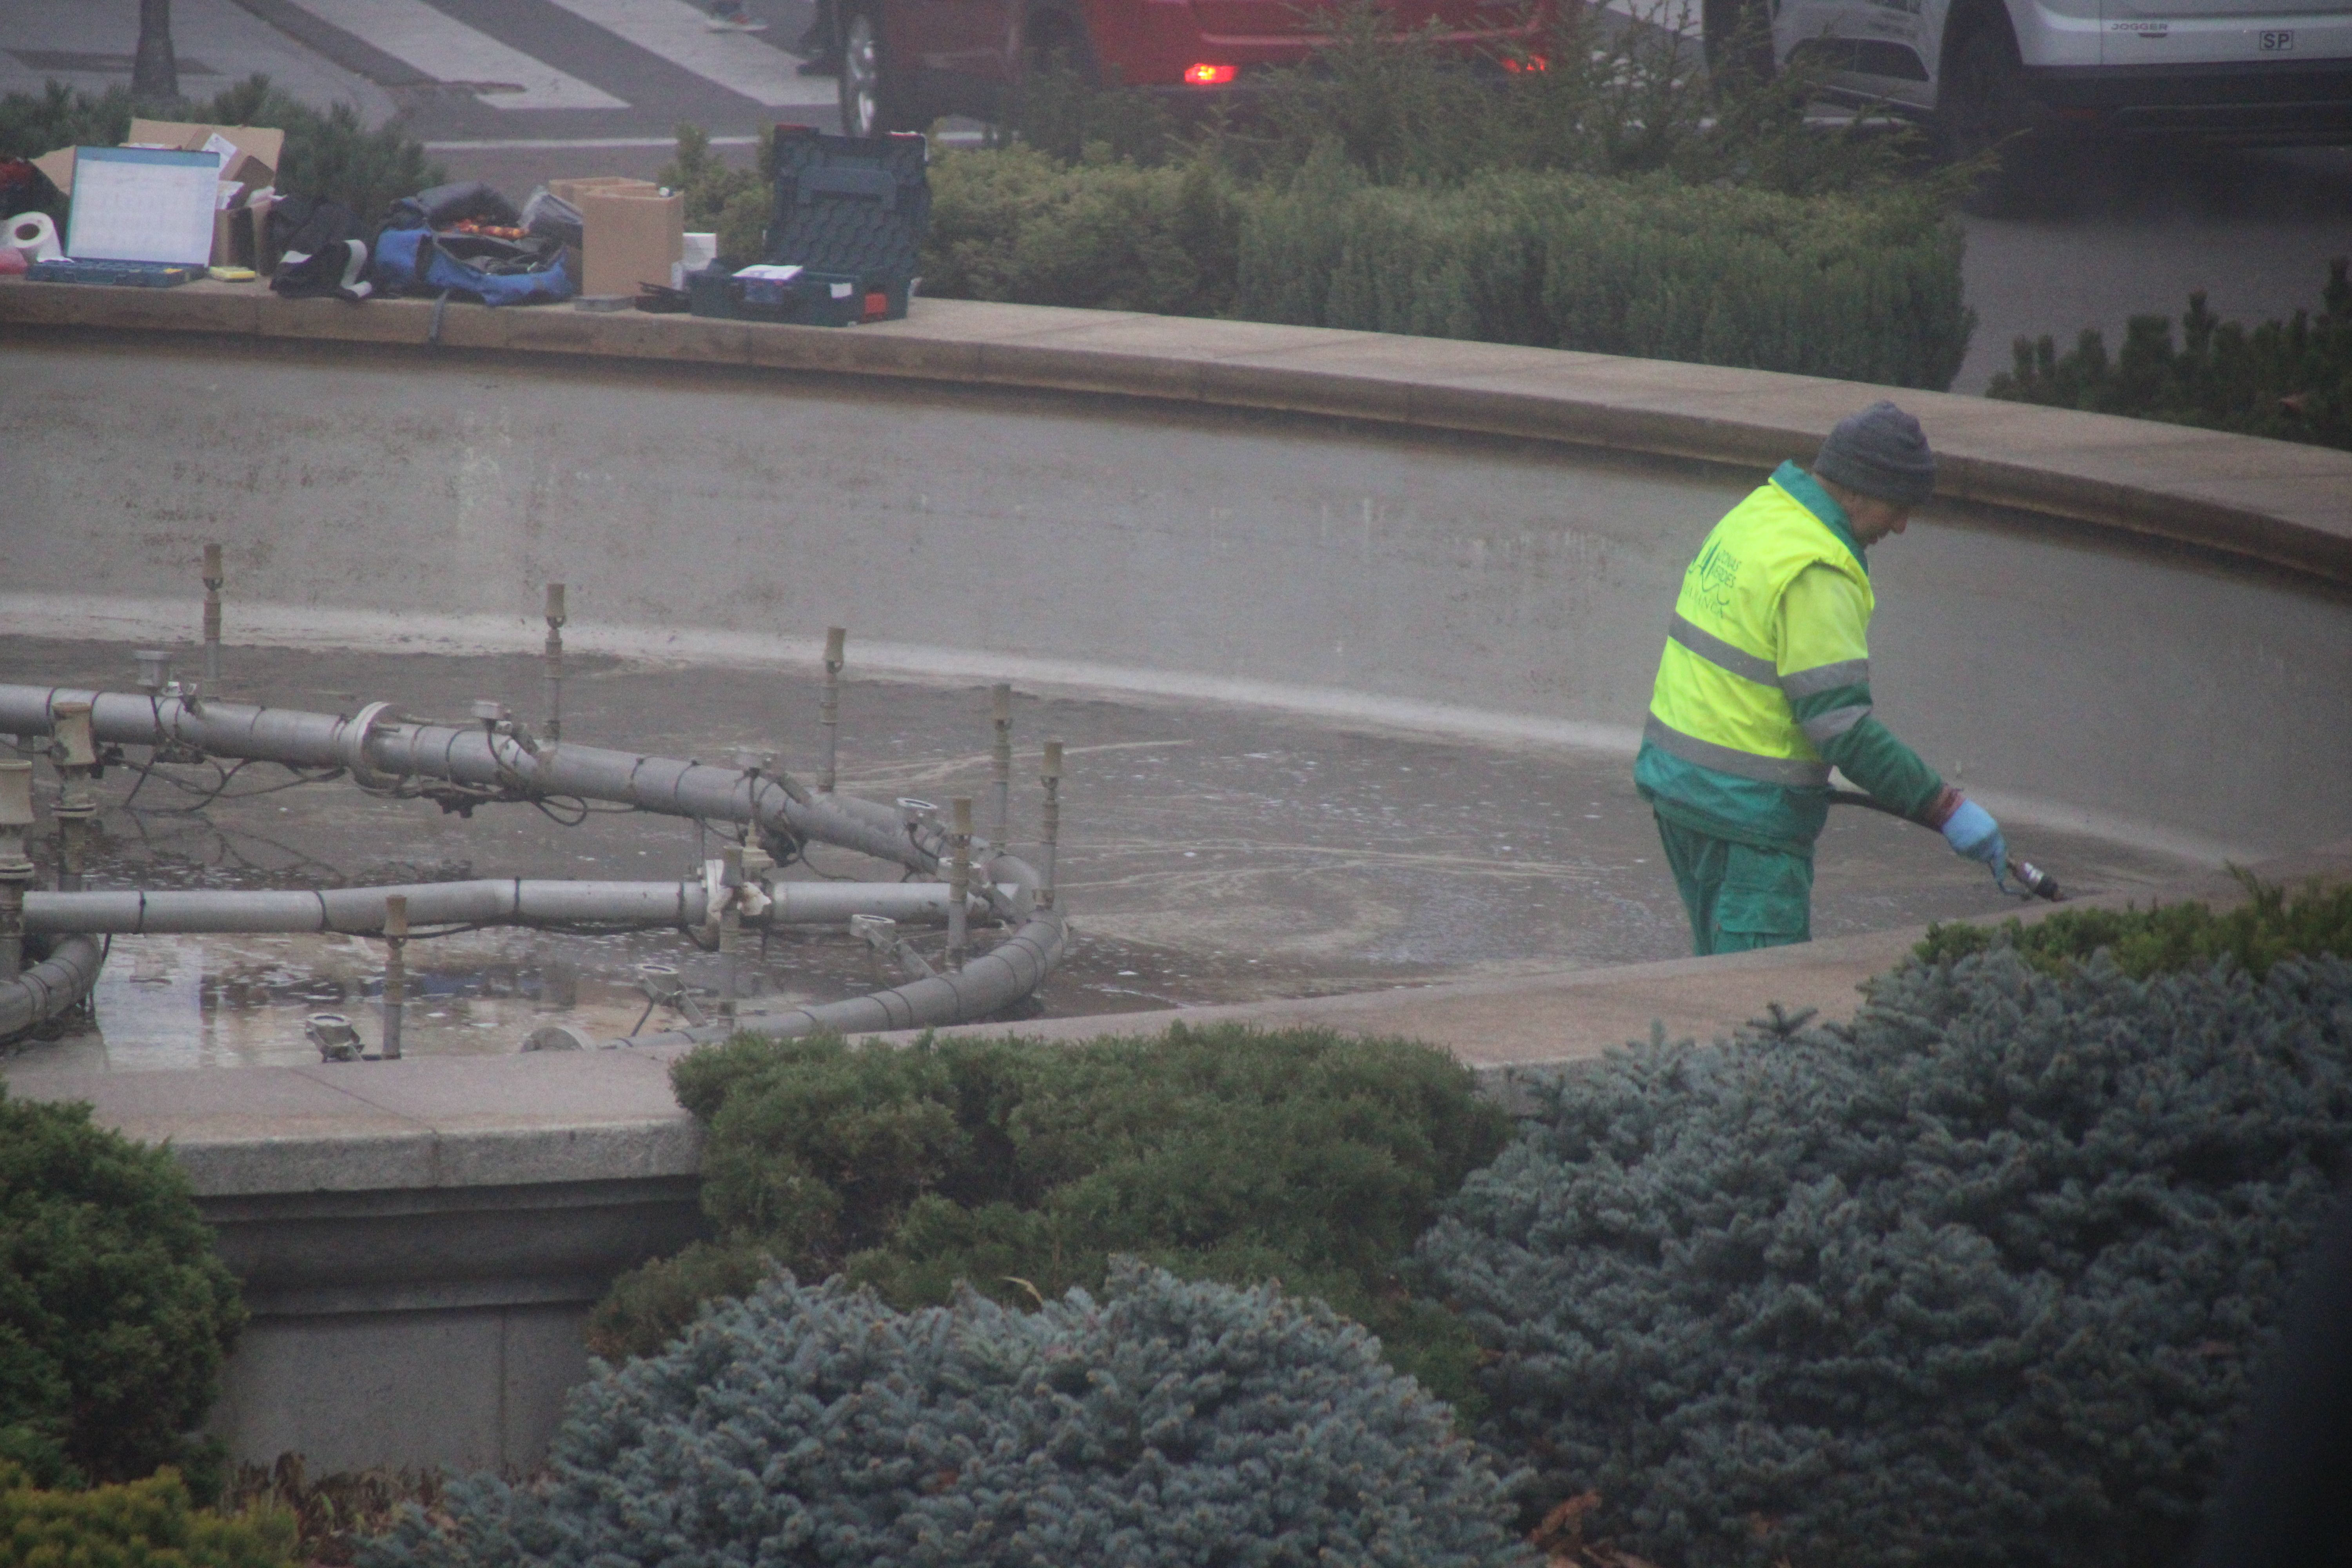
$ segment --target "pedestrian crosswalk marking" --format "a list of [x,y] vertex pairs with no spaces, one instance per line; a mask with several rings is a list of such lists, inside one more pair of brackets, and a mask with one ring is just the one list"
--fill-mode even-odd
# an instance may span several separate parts
[[468,87],[483,104],[503,110],[625,109],[628,103],[459,22],[420,0],[291,0],[302,10],[441,82]]
[[620,37],[624,40],[735,93],[770,108],[832,106],[836,91],[831,82],[797,77],[798,58],[747,32],[713,32],[703,10],[682,0],[549,0],[553,5]]

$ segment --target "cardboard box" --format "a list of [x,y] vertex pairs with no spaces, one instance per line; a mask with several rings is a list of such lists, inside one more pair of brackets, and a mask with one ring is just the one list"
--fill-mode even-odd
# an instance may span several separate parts
[[[228,161],[229,170],[241,169],[248,158],[264,172],[263,185],[271,182],[282,156],[284,132],[278,129],[155,121],[134,119],[124,145],[158,144],[184,151],[201,151],[212,135],[218,134],[236,147],[238,156]],[[71,195],[76,150],[68,145],[30,160],[63,195]]]
[[212,267],[247,267],[266,273],[273,268],[278,257],[270,253],[268,237],[268,218],[275,204],[274,197],[265,195],[259,200],[215,212]]
[[612,194],[635,194],[651,196],[658,195],[660,187],[653,182],[630,177],[612,176],[556,178],[548,182],[549,192],[558,199],[578,207],[583,196],[591,192],[604,192]]
[[274,174],[282,160],[284,131],[273,128],[161,121],[133,119],[124,145],[158,144],[187,151],[201,151],[215,133],[233,144],[240,154],[250,155]]
[[75,148],[68,146],[49,153],[29,161],[46,175],[62,195],[70,195],[75,164]]
[[587,296],[635,294],[642,283],[669,286],[673,265],[683,258],[683,195],[665,195],[593,188],[569,199],[582,212],[583,222],[584,277],[580,292]]

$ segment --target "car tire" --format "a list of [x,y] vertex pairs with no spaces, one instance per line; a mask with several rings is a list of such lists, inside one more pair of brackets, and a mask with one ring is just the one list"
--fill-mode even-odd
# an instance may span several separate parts
[[1963,209],[1978,216],[2005,216],[2033,204],[2026,173],[2034,156],[2020,145],[2031,123],[2032,102],[2026,89],[2021,60],[2014,39],[2005,24],[1994,23],[1977,26],[1958,39],[1942,62],[1935,122],[1937,149],[1946,162],[1958,164],[1995,153],[1999,160],[1962,202]]
[[877,9],[869,4],[844,6],[840,25],[840,64],[836,91],[843,135],[875,138],[910,127],[910,118],[905,106],[904,89],[883,36]]
[[1742,68],[1759,80],[1769,80],[1777,71],[1769,16],[1763,0],[1701,0],[1702,50],[1709,71],[1717,75]]

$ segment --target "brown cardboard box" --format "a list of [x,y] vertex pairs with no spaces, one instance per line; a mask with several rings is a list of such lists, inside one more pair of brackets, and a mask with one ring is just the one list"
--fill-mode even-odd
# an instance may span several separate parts
[[593,189],[582,192],[573,203],[583,216],[584,276],[581,291],[585,295],[634,295],[642,283],[670,284],[672,265],[683,258],[683,195],[665,196],[632,191]]
[[[238,148],[239,158],[231,161],[232,168],[241,168],[247,158],[259,165],[266,175],[260,184],[269,184],[282,156],[284,132],[272,128],[204,125],[133,120],[124,144],[160,144],[185,151],[199,151],[215,132]],[[63,195],[70,195],[74,178],[75,149],[68,145],[30,160]]]
[[661,188],[653,182],[628,177],[614,176],[556,178],[548,182],[548,189],[553,196],[576,207],[584,195],[593,190],[617,194],[631,193],[656,196]]
[[190,151],[201,151],[211,135],[216,133],[236,146],[239,153],[255,158],[274,174],[282,159],[284,131],[273,128],[159,121],[134,118],[123,144],[158,144]]
[[34,166],[49,178],[60,194],[70,195],[73,182],[76,153],[75,148],[69,146],[55,150],[32,160]]
[[276,204],[273,196],[264,196],[260,201],[246,201],[229,209],[216,211],[211,265],[217,267],[245,267],[266,272],[273,268],[277,257],[268,254],[267,224],[269,213]]

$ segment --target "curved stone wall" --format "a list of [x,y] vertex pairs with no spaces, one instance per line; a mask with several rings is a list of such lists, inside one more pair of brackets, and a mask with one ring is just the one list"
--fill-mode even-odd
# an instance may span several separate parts
[[[194,558],[207,539],[229,545],[231,638],[528,647],[539,582],[571,584],[573,647],[758,662],[809,658],[824,625],[849,624],[860,668],[1218,697],[1423,728],[1631,749],[1676,577],[1705,529],[1780,456],[1806,457],[1820,427],[1871,394],[1829,382],[1460,343],[931,302],[908,322],[847,332],[564,312],[450,312],[447,331],[557,336],[558,342],[417,349],[413,309],[213,297],[109,302],[150,325],[218,328],[233,306],[258,325],[198,336],[26,322],[62,297],[138,292],[0,288],[9,395],[0,419],[0,475],[14,507],[7,618],[28,630],[120,626],[127,637],[193,630]],[[2012,816],[2152,839],[2213,862],[2330,841],[2352,824],[2352,464],[2343,453],[1907,393],[1946,453],[1948,498],[1878,552],[1877,689],[1889,718],[1937,763]],[[1122,327],[1162,346],[1070,343]]]

